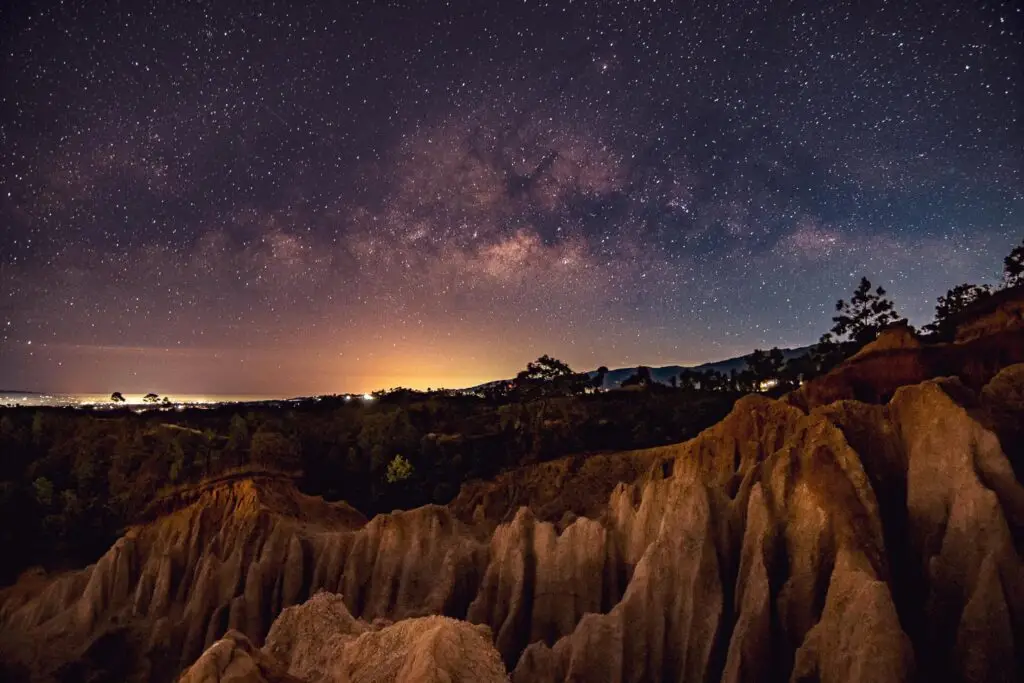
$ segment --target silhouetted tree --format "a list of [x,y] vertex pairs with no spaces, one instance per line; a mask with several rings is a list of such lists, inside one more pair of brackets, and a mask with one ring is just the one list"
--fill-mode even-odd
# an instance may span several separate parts
[[817,374],[817,370],[814,358],[812,353],[809,352],[804,354],[790,359],[784,364],[780,377],[780,381],[788,387],[793,389],[804,381],[811,378]]
[[938,297],[934,321],[923,328],[943,339],[952,338],[955,328],[953,318],[976,301],[991,295],[991,287],[987,285],[976,285],[964,283],[951,288],[945,295]]
[[529,362],[526,369],[522,371],[517,375],[517,379],[549,381],[572,374],[572,370],[566,363],[545,354],[540,357],[534,362]]
[[695,390],[697,387],[700,375],[701,374],[689,369],[683,369],[679,374],[679,387],[684,390]]
[[1005,286],[1009,287],[1024,284],[1024,239],[1021,244],[1013,249],[1004,259],[1004,278]]
[[832,343],[850,344],[841,348],[846,351],[861,347],[875,339],[881,329],[899,320],[893,302],[885,296],[887,292],[880,286],[873,290],[871,282],[863,276],[849,303],[841,298],[836,304],[837,315],[833,319],[834,325],[830,332],[823,337],[821,343],[827,346]]
[[597,370],[595,375],[592,380],[592,387],[596,389],[600,389],[604,387],[605,380],[609,370],[606,366],[600,366]]
[[783,369],[784,361],[784,357],[780,349],[776,347],[767,352],[757,349],[746,358],[747,364],[760,388],[760,383],[767,381],[779,379]]
[[648,387],[652,384],[652,380],[649,367],[643,366],[638,366],[634,374],[622,382],[621,386],[626,387],[633,386]]
[[143,398],[143,402],[154,404],[159,401],[159,395],[151,392],[146,394]]
[[811,376],[815,376],[826,373],[844,360],[847,356],[850,343],[839,343],[830,334],[826,333],[820,338],[818,343],[812,346],[809,355],[813,372]]
[[748,368],[736,374],[734,382],[735,390],[746,393],[753,392],[758,390],[758,382],[755,373]]
[[546,396],[572,394],[581,392],[586,382],[585,375],[577,375],[566,363],[545,354],[540,357],[534,362],[530,362],[525,370],[519,372],[514,383],[518,391],[525,396]]
[[728,379],[723,373],[712,369],[703,373],[700,380],[700,389],[710,391],[722,391],[728,389]]
[[111,394],[110,400],[114,403],[122,403],[127,401],[121,392],[116,391]]

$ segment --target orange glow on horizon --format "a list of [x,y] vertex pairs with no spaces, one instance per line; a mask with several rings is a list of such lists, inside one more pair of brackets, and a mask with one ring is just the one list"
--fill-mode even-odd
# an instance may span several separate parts
[[[42,368],[52,366],[55,358],[64,362],[52,386],[26,388],[59,393],[109,395],[112,391],[140,395],[150,392],[170,396],[232,395],[279,397],[369,392],[398,387],[414,389],[465,388],[513,376],[529,362],[545,352],[562,359],[577,371],[592,370],[603,364],[611,368],[676,363],[689,366],[692,362],[670,360],[662,363],[613,356],[600,349],[576,344],[539,343],[530,329],[498,335],[479,331],[472,337],[449,338],[446,334],[423,332],[416,337],[388,338],[382,334],[339,347],[328,338],[306,339],[307,345],[283,345],[279,348],[190,348],[60,344],[42,345],[29,362]],[[98,386],[95,377],[103,378]]]

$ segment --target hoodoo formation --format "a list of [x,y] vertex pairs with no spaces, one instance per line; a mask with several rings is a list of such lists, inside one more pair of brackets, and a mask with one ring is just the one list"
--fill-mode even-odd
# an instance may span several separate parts
[[781,401],[755,395],[741,399],[724,421],[676,446],[540,464],[467,486],[450,506],[429,506],[365,519],[349,506],[302,495],[286,477],[235,474],[161,500],[92,567],[53,576],[27,576],[0,595],[0,643],[9,673],[38,680],[273,681],[512,681],[519,683],[586,681],[1019,681],[1024,674],[1024,375],[1022,331],[1010,329],[938,347],[924,348],[897,332]]

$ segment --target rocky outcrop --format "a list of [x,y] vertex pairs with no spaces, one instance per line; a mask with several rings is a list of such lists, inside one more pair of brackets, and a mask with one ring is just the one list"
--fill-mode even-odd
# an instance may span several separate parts
[[1020,419],[1024,412],[1024,364],[1005,368],[998,374],[983,388],[980,397],[984,415],[988,416],[992,428],[999,438],[1004,452],[1010,460],[1018,481],[1024,482],[1024,419]]
[[205,651],[196,663],[181,676],[181,683],[284,683],[444,683],[455,681],[482,683],[507,683],[508,679],[498,654],[491,645],[489,628],[453,619],[435,616],[404,620],[395,624],[386,623],[368,624],[351,616],[339,595],[319,593],[302,605],[287,608],[275,622],[263,650],[256,650],[242,634],[232,631]]
[[923,345],[906,324],[897,324],[884,329],[877,338],[824,376],[814,378],[786,397],[787,401],[806,410],[845,399],[874,403],[887,403],[899,387],[920,383],[935,377],[956,377],[973,390],[978,392],[1003,368],[1024,362],[1024,285],[998,291],[977,301],[949,320],[956,330],[955,343],[935,343]]
[[[633,482],[617,484],[600,507],[588,501],[587,516],[537,515],[527,506],[497,522],[486,519],[486,496],[466,494],[460,515],[438,505],[384,515],[364,523],[341,508],[298,494],[284,482],[237,480],[209,488],[151,522],[131,530],[93,567],[0,597],[0,644],[7,656],[17,652],[40,676],[57,671],[60,658],[88,658],[117,642],[138,655],[140,678],[160,680],[198,659],[188,676],[285,676],[307,680],[484,680],[507,669],[515,681],[798,681],[1019,680],[1024,673],[1024,492],[1008,454],[1019,453],[1024,365],[1004,369],[979,388],[954,377],[895,388],[887,403],[841,400],[813,407],[756,396],[741,399],[727,418],[687,443],[642,453],[646,471]],[[373,660],[387,676],[360,679]],[[457,666],[474,661],[473,675]]]
[[[682,447],[675,459],[670,479],[649,482],[639,496],[641,513],[646,501],[661,501],[642,525],[650,536],[624,596],[608,615],[588,615],[570,636],[549,647],[536,643],[526,650],[514,673],[514,681],[588,680],[598,672],[611,672],[611,680],[771,680],[791,671],[812,677],[835,676],[834,680],[879,680],[871,662],[884,662],[892,680],[904,680],[912,667],[910,640],[902,633],[886,579],[888,572],[876,500],[858,458],[837,427],[822,416],[757,397],[744,398],[727,420]],[[864,627],[852,633],[846,623],[855,617]]]
[[[816,377],[785,397],[786,401],[805,410],[848,399],[871,403],[887,403],[900,387],[920,383],[935,377],[957,377],[973,391],[979,391],[1003,368],[1024,362],[1024,327],[1001,331],[962,343],[917,345],[905,339],[882,338],[866,347],[823,376]],[[894,332],[893,336],[902,336],[903,332]]]
[[275,615],[320,589],[344,592],[356,613],[370,620],[378,617],[403,618],[430,614],[465,613],[486,562],[486,547],[444,508],[433,506],[379,517],[353,529],[349,510],[301,495],[285,482],[233,480],[222,487],[213,487],[184,508],[128,532],[96,565],[54,580],[29,600],[2,604],[0,611],[4,632],[33,633],[40,658],[56,644],[82,642],[112,619],[135,625],[147,633],[147,650],[160,650],[175,661],[175,670],[190,662],[228,630],[235,629],[261,644]]
[[879,333],[877,338],[860,349],[850,360],[886,351],[903,350],[916,350],[923,347],[910,326],[904,322],[888,326]]
[[890,407],[890,417],[896,425],[907,461],[907,502],[909,537],[927,586],[924,605],[925,631],[921,639],[934,647],[929,663],[937,675],[950,668],[959,672],[962,680],[995,681],[1019,680],[1024,671],[1018,668],[1015,639],[1024,634],[1024,564],[1013,542],[1013,531],[1024,519],[1024,492],[1001,449],[997,436],[971,417],[968,409],[972,404],[969,394],[958,404],[953,397],[966,394],[958,382],[934,382],[899,390]]
[[203,653],[199,658],[179,679],[180,683],[300,683],[299,679],[289,676],[281,665],[257,649],[252,644],[242,633],[232,630]]
[[957,316],[953,321],[956,328],[955,339],[956,343],[964,343],[1003,332],[1024,330],[1024,284],[1015,287],[1004,289],[980,300]]

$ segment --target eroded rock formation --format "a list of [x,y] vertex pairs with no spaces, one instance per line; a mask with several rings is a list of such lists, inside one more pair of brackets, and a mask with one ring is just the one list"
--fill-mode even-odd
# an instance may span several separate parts
[[1024,414],[1024,366],[1013,366],[977,388],[951,377],[896,388],[885,405],[843,400],[814,407],[756,396],[741,399],[726,419],[687,443],[642,453],[647,474],[616,486],[603,506],[577,510],[556,524],[525,507],[499,523],[464,521],[445,507],[431,506],[362,521],[350,509],[303,496],[278,479],[240,480],[209,487],[171,511],[129,532],[95,566],[27,587],[10,588],[0,600],[0,641],[4,654],[27,663],[40,679],[67,671],[66,661],[95,661],[113,637],[141,680],[167,678],[192,663],[189,681],[240,670],[257,680],[356,680],[365,657],[389,663],[385,680],[407,680],[409,662],[432,662],[438,680],[460,680],[453,672],[461,656],[492,673],[499,656],[514,681],[905,681],[909,680],[1012,681],[1024,676],[1024,488],[1015,473]]
[[998,291],[993,294],[978,301],[955,318],[956,328],[955,340],[959,343],[965,343],[1001,332],[1013,330],[1024,330],[1024,284]]
[[302,605],[286,608],[274,623],[263,649],[258,651],[244,635],[233,631],[207,649],[182,676],[181,683],[271,683],[288,681],[318,683],[446,683],[454,681],[481,683],[500,683],[508,681],[503,664],[491,644],[489,628],[449,618],[436,616],[408,619],[393,624],[378,622],[372,625],[352,617],[340,595],[319,592]]

